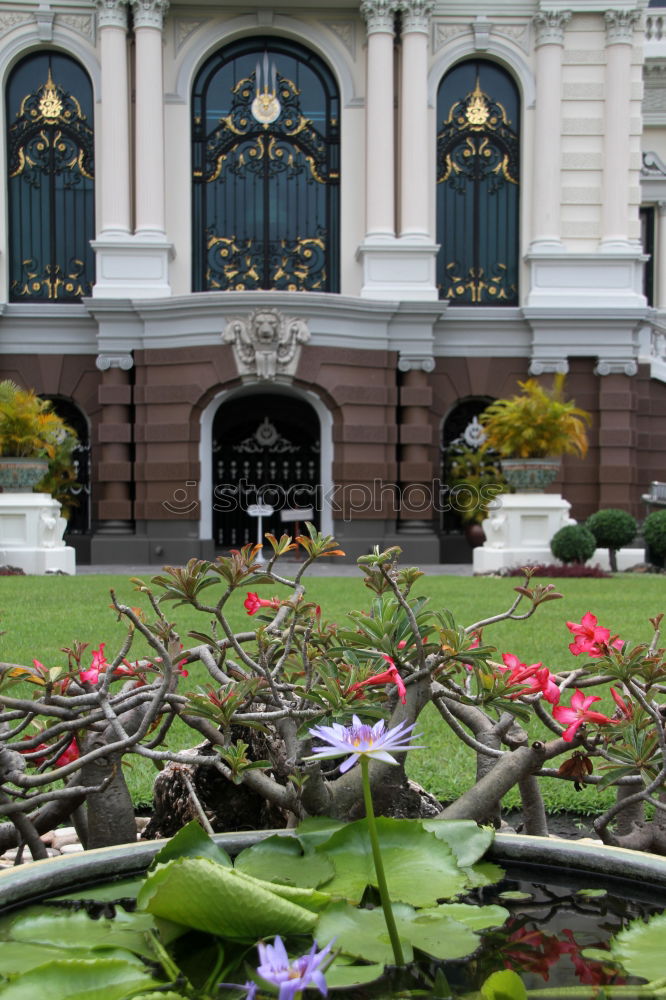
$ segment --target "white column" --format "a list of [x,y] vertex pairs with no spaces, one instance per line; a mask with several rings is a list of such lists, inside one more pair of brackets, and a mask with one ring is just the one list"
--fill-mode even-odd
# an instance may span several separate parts
[[639,19],[640,13],[637,9],[605,11],[606,31],[605,122],[603,162],[601,250],[626,250],[630,245],[628,238],[628,207],[630,195],[631,88],[632,45],[634,33],[634,26]]
[[135,200],[136,232],[138,236],[165,239],[165,169],[162,36],[163,18],[169,6],[168,0],[131,0],[133,11],[135,35]]
[[400,143],[400,236],[429,239],[430,172],[429,168],[428,103],[427,81],[428,71],[428,35],[430,18],[434,5],[433,0],[401,0],[402,24],[401,106]]
[[101,93],[99,121],[101,161],[98,172],[100,187],[100,216],[99,229],[101,238],[117,236],[125,237],[130,233],[131,219],[130,213],[129,98],[127,52],[127,0],[97,0],[101,72]]
[[562,52],[565,26],[571,17],[570,11],[543,11],[536,14],[533,20],[536,37],[536,112],[534,134],[534,149],[532,250],[558,250],[561,245],[560,214],[561,208],[561,131],[562,65]]
[[661,311],[666,311],[666,201],[661,200],[656,203],[655,216],[655,229],[653,275],[654,284],[653,295],[654,305]]
[[394,23],[398,0],[362,0],[360,8],[367,25],[366,146],[366,239],[395,237],[395,184],[394,180],[395,160],[394,117]]

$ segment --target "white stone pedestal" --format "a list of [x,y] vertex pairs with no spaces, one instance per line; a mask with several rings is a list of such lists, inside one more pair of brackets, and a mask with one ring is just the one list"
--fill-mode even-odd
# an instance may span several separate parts
[[74,548],[65,545],[62,537],[66,527],[66,520],[60,516],[61,504],[45,493],[1,493],[0,498],[0,563],[18,567],[28,574],[39,575],[59,571],[72,575],[76,572]]
[[475,573],[486,573],[529,563],[551,563],[555,561],[550,548],[550,540],[560,528],[576,522],[569,517],[570,503],[557,494],[523,493],[503,494],[498,497],[499,505],[482,524],[486,537],[484,545],[473,550],[473,568]]

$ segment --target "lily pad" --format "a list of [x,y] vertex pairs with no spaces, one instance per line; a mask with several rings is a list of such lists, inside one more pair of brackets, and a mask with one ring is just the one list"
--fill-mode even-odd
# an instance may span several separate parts
[[[475,907],[465,904],[449,904],[417,910],[405,904],[394,904],[392,908],[406,963],[413,960],[413,947],[441,960],[460,959],[472,953],[479,947],[480,940],[474,930],[502,924],[508,915],[501,906]],[[344,953],[373,962],[389,964],[393,962],[393,953],[382,909],[358,909],[346,902],[338,902],[323,913],[317,926],[316,937],[318,941],[336,940],[336,944]]]
[[[459,869],[454,854],[445,842],[423,829],[422,825],[408,820],[396,820],[379,817],[376,822],[389,893],[392,900],[417,906],[430,905],[434,900],[453,897],[465,889],[468,884],[465,874]],[[359,903],[367,885],[377,885],[370,842],[365,820],[345,825],[316,849],[334,861],[337,875],[326,885],[326,892]]]
[[494,830],[489,827],[480,827],[472,820],[433,820],[423,820],[421,825],[424,829],[435,834],[437,838],[447,843],[453,852],[460,867],[467,867],[472,865],[484,856],[494,839]]
[[50,946],[60,951],[72,949],[79,950],[84,945],[88,950],[111,947],[125,949],[139,955],[152,959],[155,955],[147,942],[146,932],[155,928],[153,917],[144,913],[128,913],[119,908],[113,920],[107,918],[93,919],[83,911],[72,911],[43,906],[34,906],[22,911],[18,916],[7,918],[0,922],[0,938],[4,940]]
[[75,959],[63,959],[44,964],[0,986],[0,1000],[33,1000],[37,997],[46,997],[50,1000],[98,1000],[102,997],[106,1000],[123,1000],[142,989],[147,990],[161,985],[145,969],[141,970],[134,962],[110,958],[97,958],[93,960]]
[[378,963],[361,965],[346,963],[337,958],[326,972],[326,981],[329,988],[347,988],[372,982],[382,976],[384,969],[384,963]]
[[532,898],[532,893],[519,890],[507,890],[498,894],[498,898],[509,901],[518,901]]
[[524,984],[519,975],[511,970],[501,970],[494,973],[482,984],[481,993],[482,1000],[527,1000],[528,995]]
[[316,922],[316,916],[306,908],[280,896],[272,888],[289,891],[288,887],[272,886],[238,871],[224,867],[207,858],[185,858],[168,862],[149,874],[137,900],[140,908],[165,919],[216,935],[255,940],[260,937],[276,934],[308,933]]
[[666,913],[661,913],[650,918],[649,922],[635,921],[612,938],[611,942],[610,955],[615,961],[620,963],[628,974],[651,981],[664,978],[664,943],[666,939]]
[[235,859],[235,868],[262,880],[295,886],[316,888],[328,882],[335,873],[335,865],[324,855],[312,852],[304,854],[299,840],[293,837],[273,836],[242,851]]
[[232,863],[228,855],[203,829],[198,822],[193,820],[180,829],[164,846],[155,856],[151,865],[151,869],[170,860],[181,857],[208,857],[226,867],[231,867]]

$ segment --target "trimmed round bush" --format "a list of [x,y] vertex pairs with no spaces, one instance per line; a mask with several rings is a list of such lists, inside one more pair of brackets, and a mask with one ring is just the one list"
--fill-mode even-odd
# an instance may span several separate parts
[[554,557],[564,563],[583,563],[593,555],[597,545],[595,537],[589,529],[583,524],[567,525],[558,530],[551,540],[550,545]]
[[637,523],[635,518],[627,512],[621,509],[607,508],[599,511],[589,517],[585,524],[595,537],[598,546],[617,549],[627,545],[635,538],[637,531]]
[[662,510],[653,512],[647,516],[643,524],[643,533],[645,541],[650,550],[656,555],[662,557],[666,556],[666,510]]
[[635,518],[623,509],[608,508],[599,511],[589,517],[585,525],[593,534],[599,547],[607,548],[609,552],[609,561],[611,570],[617,573],[617,550],[629,544],[635,538],[638,527]]

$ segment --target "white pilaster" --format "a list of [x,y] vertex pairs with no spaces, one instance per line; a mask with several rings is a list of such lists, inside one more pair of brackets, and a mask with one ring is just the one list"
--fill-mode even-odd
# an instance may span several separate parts
[[628,207],[630,200],[631,75],[632,45],[635,26],[641,14],[637,9],[605,11],[606,33],[605,123],[603,158],[601,249],[606,252],[625,251],[631,245],[628,238]]
[[401,208],[400,237],[431,241],[429,234],[429,163],[425,151],[429,148],[428,135],[428,101],[427,84],[428,62],[428,35],[430,18],[434,5],[433,0],[401,0],[400,7],[402,14],[402,39],[400,145],[400,202]]
[[544,11],[535,14],[534,21],[536,37],[536,113],[534,135],[534,162],[538,164],[538,182],[535,176],[533,183],[533,237],[531,248],[533,252],[542,249],[553,251],[561,248],[560,231],[561,188],[561,106],[562,84],[562,54],[565,26],[572,16],[570,11]]
[[[134,195],[135,233],[129,232],[129,207],[126,222],[109,232],[103,230],[93,245],[97,259],[97,275],[92,297],[117,299],[162,297],[171,295],[168,268],[174,250],[165,235],[165,173],[162,38],[163,17],[168,7],[168,0],[126,0],[132,7],[135,37],[135,92]],[[121,218],[113,202],[117,192],[122,205],[126,190],[112,190],[104,207],[103,225],[108,219]],[[119,151],[111,145],[103,160],[114,165],[114,171],[119,167],[118,158],[124,158],[124,135],[119,135]],[[112,92],[109,101],[110,134],[120,129],[114,106],[116,94]],[[118,38],[108,42],[117,62],[120,57]],[[106,11],[113,6],[115,0],[98,0]],[[129,206],[129,164],[127,170],[127,202]],[[109,87],[115,87],[116,81],[110,78]]]
[[666,200],[660,200],[656,203],[655,220],[655,243],[654,280],[654,302],[659,311],[666,311]]
[[394,127],[394,83],[393,60],[394,24],[397,0],[362,0],[361,12],[366,21],[368,37],[367,46],[366,123],[366,241],[378,237],[383,238],[395,236],[394,189],[395,144]]
[[165,198],[164,193],[165,157],[164,134],[162,37],[163,17],[169,5],[168,0],[131,0],[134,14],[136,99],[135,158],[136,228],[137,235],[165,239]]
[[129,107],[127,49],[127,0],[97,0],[101,71],[100,134],[101,157],[100,174],[100,238],[127,237],[130,231],[130,202]]
[[[433,0],[361,0],[361,11],[366,21],[368,34],[366,106],[366,235],[358,253],[364,265],[362,297],[388,300],[436,300],[435,269],[436,247],[428,237],[427,90],[427,26]],[[409,135],[401,137],[400,167],[409,179],[402,178],[401,189],[402,224],[400,240],[395,235],[395,174],[396,154],[394,128],[394,107],[393,38],[395,11],[403,10],[403,57],[408,62],[402,73],[402,105],[408,110],[401,123]]]

